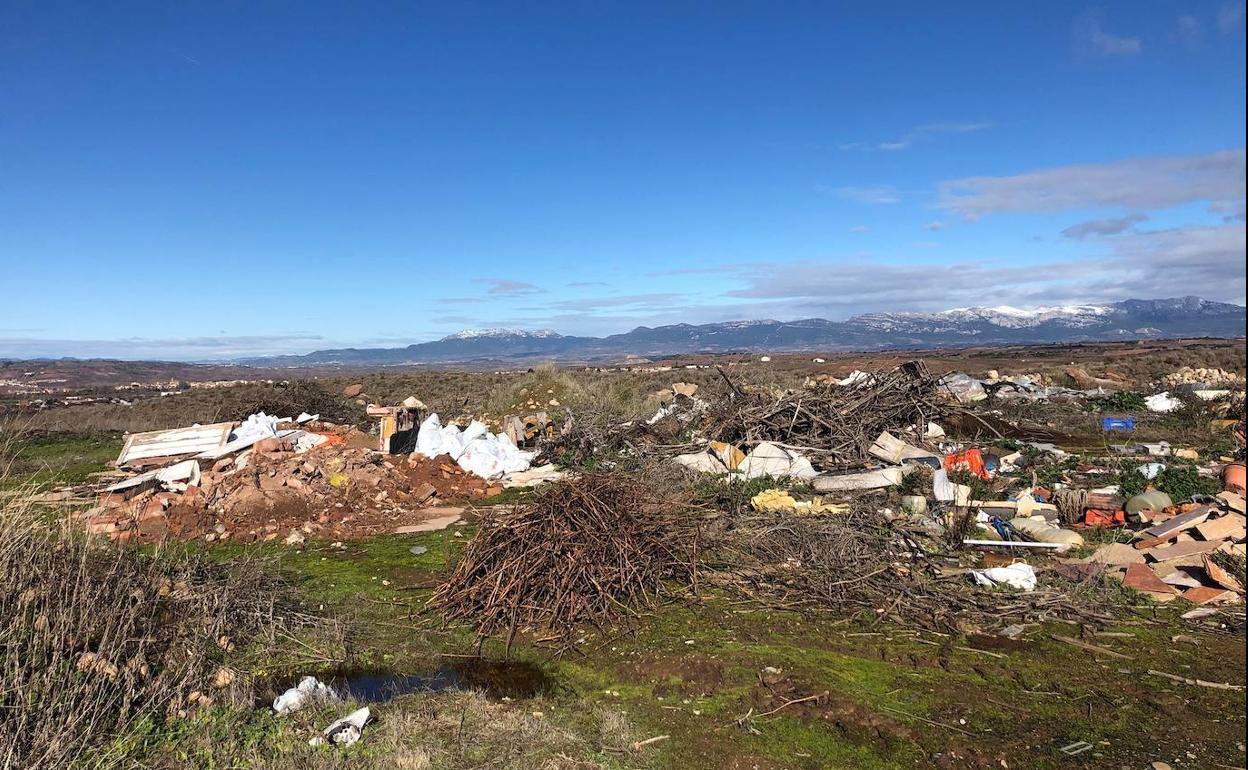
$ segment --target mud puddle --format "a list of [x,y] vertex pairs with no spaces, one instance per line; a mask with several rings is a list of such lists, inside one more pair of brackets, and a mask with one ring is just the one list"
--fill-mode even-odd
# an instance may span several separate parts
[[[558,688],[553,680],[542,667],[531,663],[512,661],[496,661],[476,658],[459,660],[445,665],[430,673],[413,674],[381,669],[339,669],[318,677],[345,698],[364,704],[378,704],[406,694],[454,691],[478,691],[493,699],[521,700],[554,693]],[[271,697],[294,685],[295,681],[283,681],[274,687]]]

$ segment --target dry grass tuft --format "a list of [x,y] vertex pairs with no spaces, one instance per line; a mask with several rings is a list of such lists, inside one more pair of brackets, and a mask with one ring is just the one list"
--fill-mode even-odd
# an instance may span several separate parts
[[245,678],[225,664],[226,654],[271,629],[279,610],[275,581],[256,565],[237,562],[226,568],[193,558],[152,557],[81,536],[28,506],[10,501],[0,513],[0,615],[5,621],[0,640],[0,769],[67,766],[112,767],[124,760],[123,737],[142,724],[250,696]]

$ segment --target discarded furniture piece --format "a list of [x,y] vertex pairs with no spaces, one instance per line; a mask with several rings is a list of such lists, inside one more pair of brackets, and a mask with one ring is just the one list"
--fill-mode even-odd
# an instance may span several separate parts
[[389,406],[367,405],[366,414],[379,422],[378,451],[390,454],[405,454],[410,452],[415,443],[417,431],[426,414],[426,406],[415,398],[409,398],[399,405]]
[[234,422],[225,422],[207,425],[196,425],[187,427],[130,434],[126,436],[122,449],[115,463],[118,467],[141,465],[164,464],[165,460],[198,454],[223,446],[228,441]]

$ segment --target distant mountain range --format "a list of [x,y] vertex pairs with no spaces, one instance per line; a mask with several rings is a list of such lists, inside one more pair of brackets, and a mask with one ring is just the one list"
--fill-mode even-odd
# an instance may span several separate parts
[[602,337],[565,336],[555,332],[496,329],[458,332],[439,340],[400,348],[330,349],[304,355],[251,359],[241,362],[256,366],[365,366],[411,364],[459,364],[477,361],[530,362],[537,361],[594,362],[703,353],[872,351],[905,348],[1085,342],[1187,337],[1243,337],[1245,333],[1245,307],[1190,297],[1025,309],[1004,306],[963,308],[931,313],[870,313],[837,322],[816,318],[784,322],[767,320],[636,328],[630,332]]

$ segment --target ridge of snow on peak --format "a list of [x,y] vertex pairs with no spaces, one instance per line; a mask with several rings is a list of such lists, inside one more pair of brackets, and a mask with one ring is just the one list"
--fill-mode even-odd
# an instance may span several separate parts
[[1068,305],[1021,308],[1008,305],[989,307],[965,307],[930,313],[916,312],[877,313],[860,315],[851,320],[872,329],[893,331],[898,330],[932,332],[944,331],[970,333],[964,326],[969,323],[979,323],[997,327],[1013,329],[1031,328],[1048,323],[1074,328],[1098,325],[1117,310],[1111,305],[1073,304]]
[[547,329],[532,331],[502,328],[486,328],[477,330],[467,329],[445,336],[442,341],[481,339],[486,338],[494,339],[511,337],[526,338],[557,338],[562,336],[555,331]]

